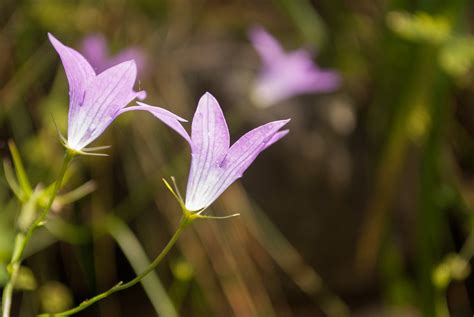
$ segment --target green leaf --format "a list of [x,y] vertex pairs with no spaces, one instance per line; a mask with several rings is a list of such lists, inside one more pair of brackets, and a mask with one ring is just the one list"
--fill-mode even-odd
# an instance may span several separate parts
[[26,199],[25,194],[20,187],[14,174],[13,169],[9,161],[8,160],[4,160],[3,162],[5,179],[7,183],[15,195],[20,201],[24,202]]
[[[59,207],[57,208],[61,208],[61,206],[67,205],[79,200],[92,192],[96,189],[96,184],[92,181],[88,181],[80,186],[62,195],[58,195],[55,200],[55,205],[56,203]],[[45,204],[46,206],[47,201],[44,201],[44,206]],[[43,202],[40,202],[41,205]]]
[[24,193],[28,196],[32,194],[32,188],[29,181],[24,168],[19,152],[14,142],[12,141],[8,141],[9,147],[12,157],[16,173],[17,178],[19,182],[19,184]]
[[439,59],[441,66],[448,74],[453,76],[458,77],[462,76],[466,74],[471,70],[474,65],[474,37],[470,36],[460,36],[454,38],[446,43],[440,53]]
[[40,195],[40,190],[36,189],[26,202],[26,203],[23,204],[20,214],[18,218],[18,228],[24,232],[26,232],[33,222],[35,221],[37,212],[37,204],[38,198]]
[[448,40],[451,34],[451,27],[447,18],[442,16],[434,16],[424,12],[419,12],[412,14],[400,11],[392,11],[387,16],[387,24],[392,31],[401,37],[410,40],[423,43],[441,44]]
[[310,1],[306,0],[274,0],[274,2],[278,3],[283,10],[290,16],[303,35],[306,41],[310,43],[317,49],[321,48],[327,40],[327,33],[326,26],[322,19]]

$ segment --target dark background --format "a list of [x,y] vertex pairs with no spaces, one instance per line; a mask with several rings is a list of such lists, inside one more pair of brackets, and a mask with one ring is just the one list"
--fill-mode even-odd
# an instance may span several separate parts
[[[371,1],[328,1],[283,0],[265,1],[169,0],[105,1],[1,0],[0,5],[0,150],[9,161],[8,140],[16,142],[31,182],[43,187],[53,182],[63,155],[51,115],[64,133],[67,125],[68,90],[63,68],[46,35],[49,31],[70,47],[79,48],[82,39],[92,33],[103,33],[113,54],[132,46],[141,48],[147,55],[146,69],[139,74],[140,87],[148,92],[147,102],[191,119],[199,97],[208,90],[218,99],[227,118],[233,141],[251,128],[275,119],[291,117],[290,134],[259,157],[242,179],[228,189],[212,207],[213,214],[223,215],[240,212],[243,216],[225,221],[199,221],[184,233],[177,246],[157,270],[159,278],[150,282],[153,288],[163,287],[167,294],[154,291],[148,297],[140,285],[114,295],[78,315],[83,316],[153,316],[171,302],[180,316],[344,316],[390,316],[472,316],[474,287],[468,265],[474,252],[473,214],[474,194],[474,80],[473,2],[465,0]],[[44,310],[62,310],[135,275],[126,252],[137,252],[137,240],[150,259],[155,258],[177,226],[180,209],[160,179],[175,175],[180,188],[185,189],[190,154],[186,143],[144,112],[121,116],[94,145],[112,144],[108,158],[79,157],[75,160],[64,193],[92,179],[96,190],[73,204],[57,205],[46,228],[36,232],[23,273],[25,291],[14,293],[14,315],[29,316]],[[246,35],[249,27],[256,24],[264,26],[289,50],[304,47],[316,52],[319,66],[338,70],[343,78],[342,86],[334,93],[301,95],[264,109],[253,104],[248,94],[261,64]],[[0,182],[0,262],[7,263],[10,257],[17,215],[21,207],[2,178]],[[161,316],[173,316],[172,311],[161,311]]]

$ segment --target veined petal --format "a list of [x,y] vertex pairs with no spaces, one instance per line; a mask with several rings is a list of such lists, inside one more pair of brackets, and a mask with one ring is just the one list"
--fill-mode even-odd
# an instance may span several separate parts
[[135,98],[143,99],[146,95],[144,91],[136,92],[133,88],[136,78],[136,64],[132,61],[127,61],[112,67],[106,70],[91,80],[88,84],[83,103],[80,106],[73,121],[69,122],[68,137],[68,143],[71,148],[79,150],[86,146],[97,138],[115,118],[120,110]]
[[244,135],[231,146],[224,160],[219,165],[219,173],[215,172],[216,175],[212,174],[217,180],[200,192],[199,203],[195,207],[205,208],[211,204],[234,182],[243,175],[245,171],[253,162],[260,153],[287,134],[289,130],[278,131],[291,120],[286,120],[274,121],[256,128],[248,132]]
[[121,109],[118,113],[118,115],[130,111],[146,111],[150,113],[160,120],[165,124],[174,130],[179,134],[191,145],[191,140],[187,132],[184,128],[180,122],[187,122],[187,120],[182,118],[171,112],[167,110],[162,108],[149,105],[141,102],[137,102],[138,106],[132,106]]
[[262,151],[266,149],[281,139],[289,133],[289,129],[285,129],[287,130],[282,130],[274,134],[268,142],[266,142],[262,150]]
[[203,95],[199,101],[197,109],[193,118],[192,126],[191,139],[192,143],[191,148],[192,156],[190,172],[187,185],[186,206],[192,208],[197,200],[201,199],[202,193],[215,183],[220,163],[224,158],[229,148],[229,131],[221,108],[218,101],[208,92]]
[[68,122],[70,123],[75,121],[79,110],[84,102],[84,97],[86,89],[90,81],[94,79],[96,74],[91,66],[81,54],[75,50],[63,44],[52,35],[53,34],[48,33],[49,40],[59,55],[65,71],[69,86],[69,94],[70,98],[69,107]]
[[262,151],[285,135],[286,135],[287,131],[278,131],[290,121],[290,119],[274,121],[258,127],[246,133],[233,144],[230,148],[227,155],[221,165],[226,169],[226,174],[235,174],[237,178],[241,177],[243,173]]
[[253,27],[249,32],[249,37],[254,47],[262,60],[264,64],[270,65],[279,59],[284,56],[284,51],[281,46],[279,42],[262,27]]

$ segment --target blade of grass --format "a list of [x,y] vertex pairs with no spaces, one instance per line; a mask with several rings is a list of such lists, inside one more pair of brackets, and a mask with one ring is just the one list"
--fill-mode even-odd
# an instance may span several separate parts
[[[150,264],[150,262],[140,243],[134,234],[126,224],[120,219],[111,215],[107,218],[107,229],[111,235],[117,242],[120,248],[127,258],[135,272],[138,274],[145,270]],[[162,317],[177,317],[178,314],[173,304],[167,294],[160,280],[155,272],[151,272],[148,276],[141,281],[143,287],[157,314]]]
[[21,201],[25,201],[26,200],[25,196],[18,183],[14,175],[13,169],[9,161],[5,160],[3,162],[5,179],[10,188],[18,199]]
[[32,188],[28,178],[26,174],[22,160],[18,150],[15,144],[11,139],[8,143],[9,148],[11,153],[14,166],[19,184],[21,188],[28,197],[32,194]]

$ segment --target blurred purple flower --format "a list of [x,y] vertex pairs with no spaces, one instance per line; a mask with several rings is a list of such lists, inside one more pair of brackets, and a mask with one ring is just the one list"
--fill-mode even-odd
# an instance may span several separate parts
[[253,45],[261,59],[263,64],[263,68],[258,77],[254,86],[252,96],[257,104],[263,106],[269,106],[298,94],[321,92],[329,92],[338,88],[340,84],[340,76],[336,71],[328,70],[322,70],[313,62],[311,54],[307,50],[301,49],[286,53],[281,46],[279,42],[261,27],[253,27],[249,33],[249,37]]
[[69,98],[68,131],[67,140],[63,140],[67,147],[79,153],[86,154],[92,154],[93,148],[88,149],[84,148],[98,138],[117,116],[125,112],[133,110],[146,110],[158,117],[166,123],[173,124],[178,121],[187,121],[164,109],[155,107],[151,109],[134,106],[125,108],[134,98],[143,99],[147,96],[145,91],[134,91],[133,87],[136,79],[136,66],[134,61],[127,61],[109,68],[100,73],[96,74],[92,67],[80,53],[58,41],[52,34],[48,34],[50,41],[61,58],[69,84]]
[[137,67],[138,75],[143,73],[146,62],[145,54],[139,48],[131,47],[124,50],[113,56],[109,56],[109,53],[106,40],[102,34],[94,34],[86,37],[82,42],[81,51],[85,57],[97,72],[101,72],[110,67],[128,60],[134,60]]
[[[189,211],[196,211],[201,212],[209,206],[234,182],[240,177],[262,151],[286,135],[288,130],[280,130],[289,120],[274,121],[253,129],[245,134],[230,147],[229,131],[221,108],[217,100],[209,93],[205,93],[199,101],[192,123],[191,137],[180,123],[168,124],[190,144],[192,157],[185,202],[185,208]],[[143,107],[152,107],[140,103]]]

